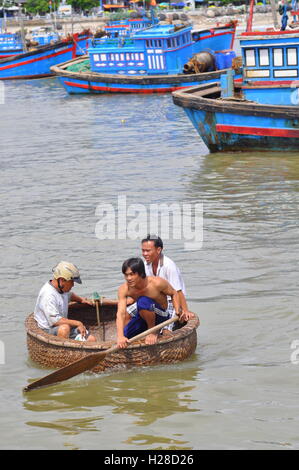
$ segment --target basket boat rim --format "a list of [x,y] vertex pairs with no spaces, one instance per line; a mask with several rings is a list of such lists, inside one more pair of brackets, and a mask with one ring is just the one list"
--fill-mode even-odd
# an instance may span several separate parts
[[[115,341],[109,341],[93,343],[89,342],[85,342],[69,339],[60,338],[47,333],[40,328],[38,326],[34,318],[34,314],[32,313],[27,316],[25,323],[25,328],[28,336],[34,338],[45,345],[50,347],[53,346],[65,348],[66,350],[70,349],[91,351],[98,352],[107,349],[115,344]],[[191,319],[182,327],[174,331],[172,336],[168,337],[160,337],[158,341],[159,346],[165,344],[165,346],[188,337],[192,332],[198,328],[200,322],[198,317],[195,313],[195,317]],[[129,345],[126,349],[134,349],[142,347],[150,348],[154,345],[148,345],[140,341]]]

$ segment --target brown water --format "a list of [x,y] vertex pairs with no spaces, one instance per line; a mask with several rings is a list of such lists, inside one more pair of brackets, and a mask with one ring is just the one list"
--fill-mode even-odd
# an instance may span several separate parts
[[[291,363],[291,343],[298,338],[298,248],[299,154],[266,153],[209,154],[180,108],[174,107],[170,96],[124,96],[68,97],[55,79],[31,82],[5,83],[5,103],[0,105],[1,119],[1,329],[0,339],[5,348],[4,364],[0,364],[0,384],[1,448],[22,449],[298,449],[298,365]],[[140,254],[138,240],[99,240],[95,235],[97,205],[105,203],[117,205],[117,197],[126,195],[128,204],[142,203],[146,208],[152,203],[204,203],[204,238],[202,250],[186,251],[182,240],[165,239],[165,253],[175,260],[183,272],[191,308],[200,315],[197,352],[185,363],[96,375],[84,374],[50,388],[23,395],[22,388],[32,379],[39,378],[48,372],[30,361],[27,354],[24,319],[33,309],[37,293],[43,283],[50,278],[51,269],[59,259],[70,259],[80,267],[84,283],[75,292],[88,295],[95,291],[115,298],[118,285],[122,282],[121,263],[129,256]]]

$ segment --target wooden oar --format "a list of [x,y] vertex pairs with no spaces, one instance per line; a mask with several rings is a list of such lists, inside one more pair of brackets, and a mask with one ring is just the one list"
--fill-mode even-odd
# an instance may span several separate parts
[[[106,355],[121,349],[116,345],[108,349],[96,353],[92,353],[72,363],[53,372],[48,375],[29,384],[23,389],[24,393],[37,388],[54,384],[68,379],[93,368],[95,366],[106,357]],[[162,328],[178,320],[179,316],[175,316],[143,332],[128,340],[130,344],[137,340],[141,339],[152,333],[159,331]]]

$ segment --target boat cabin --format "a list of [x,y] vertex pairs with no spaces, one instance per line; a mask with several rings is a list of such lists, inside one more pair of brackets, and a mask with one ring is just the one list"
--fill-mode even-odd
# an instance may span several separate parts
[[31,32],[31,36],[32,40],[36,42],[40,45],[44,45],[49,44],[52,42],[54,42],[58,41],[59,37],[59,35],[55,32],[54,32],[52,28],[48,27],[35,27],[37,28],[33,28]]
[[114,37],[125,36],[133,32],[139,31],[149,27],[153,24],[153,20],[146,17],[135,19],[129,19],[117,21],[111,21],[106,25],[104,29],[108,36],[109,37]]
[[105,73],[130,75],[177,74],[182,72],[184,65],[192,55],[193,43],[191,36],[191,26],[177,26],[170,24],[158,24],[149,28],[136,32],[131,36],[125,36],[117,38],[102,38],[90,40],[88,51],[92,71]]
[[[240,44],[242,52],[244,93],[247,99],[253,99],[264,103],[289,104],[291,98],[290,87],[298,87],[299,66],[298,62],[299,58],[299,31],[286,30],[285,31],[247,32],[242,34],[240,38]],[[257,86],[264,87],[263,92],[257,90]],[[277,93],[277,86],[282,86],[279,95]]]
[[22,40],[20,35],[16,33],[1,33],[0,36],[0,51],[8,52],[10,51],[21,50],[23,49],[23,45]]

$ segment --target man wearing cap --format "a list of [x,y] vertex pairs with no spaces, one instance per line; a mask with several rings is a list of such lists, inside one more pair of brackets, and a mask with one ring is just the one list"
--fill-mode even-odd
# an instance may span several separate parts
[[57,266],[53,268],[54,279],[46,282],[39,292],[34,312],[34,317],[37,322],[39,327],[48,333],[64,338],[74,339],[79,335],[88,341],[96,341],[96,338],[88,333],[82,322],[67,318],[68,314],[68,305],[70,301],[93,305],[93,301],[79,296],[71,291],[75,282],[82,284],[78,268],[73,264],[62,260]]

